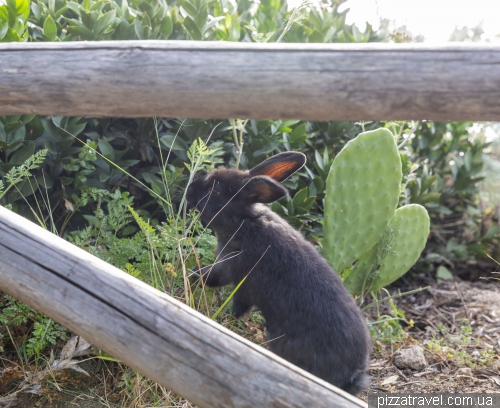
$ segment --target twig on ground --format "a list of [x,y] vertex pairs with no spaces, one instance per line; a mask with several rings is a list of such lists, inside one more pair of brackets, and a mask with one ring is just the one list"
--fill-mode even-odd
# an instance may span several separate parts
[[469,321],[470,319],[470,314],[469,310],[466,305],[461,290],[460,290],[457,282],[455,282],[455,286],[456,290],[459,295],[461,299],[462,304],[465,311],[466,315]]

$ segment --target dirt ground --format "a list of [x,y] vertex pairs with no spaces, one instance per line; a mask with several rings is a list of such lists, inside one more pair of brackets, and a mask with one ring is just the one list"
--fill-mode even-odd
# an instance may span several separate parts
[[[468,393],[477,392],[500,393],[500,285],[498,281],[478,281],[474,282],[457,280],[444,282],[427,290],[393,300],[397,307],[404,312],[408,321],[413,320],[413,327],[408,326],[405,330],[408,336],[401,342],[393,344],[376,341],[370,363],[370,372],[372,379],[370,389],[359,397],[366,400],[368,392],[429,393],[454,392]],[[393,364],[394,354],[398,349],[417,344],[423,348],[427,364],[423,370],[399,369]],[[381,314],[389,313],[390,305],[386,304],[379,309]],[[376,319],[377,311],[373,306],[368,313]],[[392,294],[398,293],[392,289]]]

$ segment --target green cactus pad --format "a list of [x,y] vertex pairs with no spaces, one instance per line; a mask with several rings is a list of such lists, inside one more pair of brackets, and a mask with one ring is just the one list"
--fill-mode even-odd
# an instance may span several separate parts
[[409,270],[416,262],[424,248],[429,234],[430,224],[429,216],[427,211],[423,206],[416,204],[412,204],[399,208],[396,212],[388,227],[393,230],[393,239],[388,250],[386,255],[381,259],[381,266],[372,286],[373,289],[379,289],[390,284],[396,280]]
[[[361,256],[344,282],[345,286],[352,295],[361,295],[369,290],[378,289],[391,283],[403,275],[415,263],[425,246],[429,232],[429,217],[426,209],[418,204],[413,204],[398,209],[387,227],[383,236],[371,249]],[[377,274],[378,263],[382,264]]]
[[371,248],[380,238],[393,215],[398,203],[402,174],[401,161],[393,135],[385,128],[360,134],[356,139],[350,140],[336,157],[331,167],[327,182],[325,205],[324,243],[324,255],[333,267],[339,271],[343,270]]

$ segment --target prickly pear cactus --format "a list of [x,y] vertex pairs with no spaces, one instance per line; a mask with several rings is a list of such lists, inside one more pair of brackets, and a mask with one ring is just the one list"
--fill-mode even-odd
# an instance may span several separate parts
[[406,273],[417,260],[424,248],[429,232],[430,222],[427,210],[418,204],[412,204],[400,208],[396,211],[379,242],[363,255],[352,269],[344,283],[349,292],[354,295],[360,295],[372,290],[379,289],[391,283]]
[[324,256],[337,271],[341,271],[350,265],[379,241],[398,204],[402,174],[401,162],[395,139],[387,128],[361,133],[358,137],[348,142],[333,162],[327,181],[325,205],[324,243]]

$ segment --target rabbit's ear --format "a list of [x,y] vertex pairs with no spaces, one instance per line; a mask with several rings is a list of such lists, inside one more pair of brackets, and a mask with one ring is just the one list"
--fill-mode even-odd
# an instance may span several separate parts
[[265,175],[270,177],[279,182],[281,182],[285,180],[304,165],[306,161],[306,157],[303,153],[291,151],[293,152],[285,152],[274,156],[266,160],[252,169],[249,173],[252,177],[255,176]]
[[243,187],[242,192],[245,198],[245,203],[271,203],[283,197],[288,193],[287,189],[269,177],[263,176],[257,176],[250,179],[248,183]]

